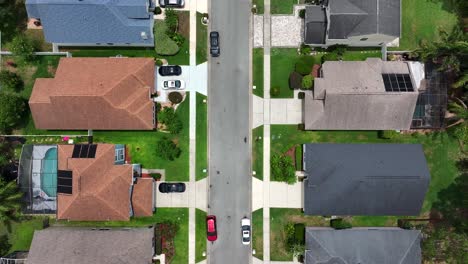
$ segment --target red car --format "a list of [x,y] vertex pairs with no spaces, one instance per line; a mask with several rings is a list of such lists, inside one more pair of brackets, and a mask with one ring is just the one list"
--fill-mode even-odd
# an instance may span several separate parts
[[208,241],[213,241],[217,240],[217,231],[216,222],[216,218],[214,215],[210,215],[206,217],[207,233],[207,237]]

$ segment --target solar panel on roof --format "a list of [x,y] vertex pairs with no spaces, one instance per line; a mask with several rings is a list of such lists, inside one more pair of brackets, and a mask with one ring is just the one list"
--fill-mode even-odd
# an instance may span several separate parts
[[58,185],[57,187],[57,191],[58,193],[67,194],[72,194],[72,187],[70,186],[62,186]]
[[91,144],[93,145],[90,145],[88,153],[88,158],[95,158],[96,151],[97,149],[97,145],[95,144]]
[[57,175],[57,192],[59,193],[72,194],[72,188],[73,184],[72,175],[73,175],[72,171],[64,170],[58,170]]
[[60,178],[72,178],[72,171],[64,170],[58,170],[57,176]]
[[72,179],[70,178],[58,178],[57,180],[57,184],[61,186],[70,186],[71,188],[72,184]]
[[382,77],[384,82],[385,90],[388,92],[410,92],[414,91],[414,89],[409,74],[382,74]]
[[88,156],[89,145],[82,145],[80,155],[79,157],[82,158],[87,158]]
[[78,158],[80,154],[81,148],[82,145],[74,145],[73,153],[72,154],[72,158]]

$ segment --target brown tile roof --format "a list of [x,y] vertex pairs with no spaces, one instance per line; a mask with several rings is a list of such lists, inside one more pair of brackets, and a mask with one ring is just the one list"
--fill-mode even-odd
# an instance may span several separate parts
[[154,128],[153,120],[154,116],[153,111],[154,104],[150,97],[150,93],[154,92],[154,60],[147,58],[62,58],[59,63],[55,78],[37,78],[29,102],[36,129],[64,129],[127,130],[150,130]]
[[154,182],[153,178],[138,178],[133,190],[132,201],[132,205],[134,213],[134,216],[152,216],[153,212],[153,204],[154,188],[153,184]]
[[88,221],[123,220],[129,220],[130,214],[130,187],[132,183],[133,175],[133,170],[131,165],[115,165],[115,146],[112,144],[98,144],[95,158],[71,158],[72,156],[74,145],[58,145],[58,170],[72,170],[73,176],[72,195],[57,193],[57,218],[62,219]]

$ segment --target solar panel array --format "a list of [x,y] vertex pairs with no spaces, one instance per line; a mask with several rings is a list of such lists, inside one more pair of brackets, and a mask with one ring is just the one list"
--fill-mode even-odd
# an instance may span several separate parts
[[75,144],[74,147],[72,155],[72,158],[95,158],[96,151],[97,149],[97,145],[95,144]]
[[72,194],[72,185],[73,180],[72,175],[72,171],[62,170],[58,170],[57,177],[57,191],[58,193],[67,194]]
[[382,77],[384,82],[385,90],[388,92],[413,92],[414,90],[411,80],[410,75],[408,74],[382,74]]

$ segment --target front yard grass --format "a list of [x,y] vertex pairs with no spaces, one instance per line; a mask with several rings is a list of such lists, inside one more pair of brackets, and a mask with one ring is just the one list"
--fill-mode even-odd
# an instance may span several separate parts
[[59,221],[53,225],[56,226],[81,227],[145,227],[166,221],[170,221],[178,223],[179,229],[174,239],[175,247],[175,255],[171,264],[184,264],[188,263],[188,208],[157,208],[155,213],[150,217],[143,217],[133,218],[129,221],[107,221],[103,222],[81,221]]
[[253,176],[259,179],[259,180],[263,180],[263,130],[264,132],[263,125],[254,129],[253,128],[252,134],[253,140],[252,138],[253,149],[252,162],[253,168],[252,168],[255,173],[257,173]]
[[208,138],[207,131],[207,104],[202,101],[207,99],[207,97],[197,92],[196,97],[196,180],[200,180],[206,177],[207,173],[202,171],[207,168],[208,164],[207,159],[207,136]]
[[457,24],[457,18],[456,14],[450,13],[443,8],[443,1],[417,0],[402,0],[401,17],[402,15],[401,26],[401,30],[400,47],[391,49],[398,50],[412,50],[418,47],[421,42],[432,42],[439,39],[439,29],[444,29],[450,32],[453,26]]
[[256,252],[254,256],[261,260],[263,260],[263,208],[260,208],[252,213],[252,246],[253,248]]
[[195,262],[197,263],[207,258],[205,257],[207,256],[203,256],[203,252],[206,252],[207,245],[206,228],[206,219],[207,213],[199,209],[196,209],[196,214],[195,218],[196,222],[196,260]]
[[264,97],[264,81],[263,76],[264,78],[264,55],[263,48],[254,48],[253,51],[253,85],[257,88],[253,90],[253,94],[258,96],[262,98]]
[[18,222],[13,222],[11,226],[11,232],[8,232],[8,228],[2,223],[0,223],[0,235],[8,234],[9,242],[12,246],[9,252],[20,251],[28,251],[30,247],[33,237],[35,230],[43,230],[43,222],[46,217],[37,216],[33,217],[25,216],[24,215],[25,219]]
[[196,16],[196,24],[197,28],[196,33],[196,63],[197,65],[207,61],[207,53],[208,47],[207,43],[208,35],[208,30],[206,25],[203,25],[201,21],[203,17],[203,14],[197,11]]
[[256,6],[257,11],[256,14],[264,14],[264,0],[253,0],[252,3],[253,5],[257,5]]
[[298,3],[297,0],[271,0],[271,14],[292,14],[293,12],[293,5],[297,4]]

